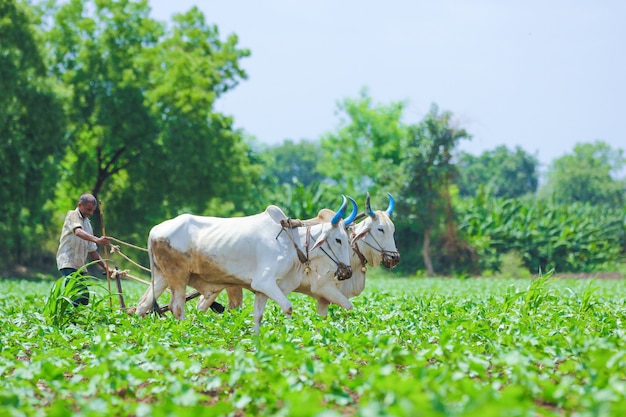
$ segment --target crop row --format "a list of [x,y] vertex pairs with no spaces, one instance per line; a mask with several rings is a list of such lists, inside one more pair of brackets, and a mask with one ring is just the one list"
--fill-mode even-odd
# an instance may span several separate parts
[[[41,311],[52,282],[0,280],[0,342],[0,403],[5,415],[36,416],[44,415],[123,416],[343,416],[503,416],[566,415],[595,416],[626,415],[626,305],[623,298],[626,282],[619,280],[556,280],[545,277],[533,280],[497,279],[409,279],[384,276],[370,279],[365,292],[355,299],[355,309],[349,312],[332,307],[328,318],[317,317],[313,300],[293,293],[294,317],[287,320],[274,303],[269,303],[259,337],[252,334],[252,297],[247,292],[242,309],[219,314],[197,312],[189,302],[187,320],[178,323],[169,316],[141,318],[129,316],[107,301],[75,313],[74,323],[59,327],[48,324]],[[144,288],[125,282],[127,303],[136,301]]]

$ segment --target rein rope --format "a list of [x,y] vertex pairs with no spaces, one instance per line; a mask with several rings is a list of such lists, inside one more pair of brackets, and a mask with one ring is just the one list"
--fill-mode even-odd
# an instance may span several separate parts
[[[311,272],[309,254],[310,236],[311,238],[310,232],[311,226],[300,220],[287,218],[280,221],[281,226],[281,230],[276,237],[276,240],[284,230],[292,243],[297,253],[299,259],[305,266],[305,273],[307,274]],[[293,228],[306,227],[306,243],[305,241],[306,256],[302,251],[297,244],[293,236]],[[338,258],[329,244],[328,246],[333,256],[330,255],[324,248],[320,246],[321,251],[338,266],[341,264],[334,258]]]
[[[324,249],[323,247],[320,247],[320,250],[325,254],[338,266],[339,266],[339,262],[328,254]],[[329,248],[334,257],[337,258],[337,256],[336,255],[332,249],[332,248],[329,244]]]
[[147,252],[148,252],[148,249],[131,244],[110,236],[107,236],[109,239],[125,245],[131,247],[135,249],[141,250]]
[[150,269],[145,267],[134,261],[124,254],[121,251],[118,245],[111,245],[111,254],[116,253],[120,254],[123,258],[130,262],[134,265],[143,270],[150,273]]

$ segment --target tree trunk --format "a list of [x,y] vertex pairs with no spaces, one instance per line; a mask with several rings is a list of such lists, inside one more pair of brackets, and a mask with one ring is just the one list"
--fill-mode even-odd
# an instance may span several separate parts
[[432,277],[434,276],[434,272],[430,255],[429,250],[430,245],[431,229],[426,227],[424,234],[423,249],[423,256],[424,262],[427,268],[428,276]]

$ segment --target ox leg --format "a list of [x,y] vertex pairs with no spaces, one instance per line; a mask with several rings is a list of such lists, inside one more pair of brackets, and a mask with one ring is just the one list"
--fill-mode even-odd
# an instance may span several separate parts
[[328,300],[322,297],[321,297],[317,299],[318,303],[317,304],[317,314],[324,317],[327,316],[329,308],[329,304],[330,304]]
[[253,318],[254,316],[254,333],[258,335],[263,314],[268,298],[264,293],[259,292],[255,293]]
[[[243,303],[243,291],[241,287],[227,287],[226,289],[228,296],[229,303],[228,306],[229,309],[235,309],[240,307]],[[211,305],[215,300],[219,294],[219,292],[215,293],[210,293],[206,295],[201,295],[197,303],[197,307],[198,311],[206,312]]]
[[[313,292],[314,296],[318,298],[318,312],[322,315],[326,315],[328,312],[328,303],[333,303],[338,305],[347,310],[353,309],[353,305],[345,295],[331,282],[319,288],[316,288]],[[324,307],[321,300],[325,301],[327,305]],[[321,311],[325,314],[321,314],[320,312]]]
[[206,312],[211,305],[216,299],[221,291],[217,291],[219,292],[208,293],[200,296],[197,303],[197,310],[202,312]]
[[165,291],[167,287],[167,283],[164,278],[161,274],[154,274],[154,277],[150,285],[139,301],[136,310],[136,314],[143,317],[146,313],[152,309],[153,301],[154,300],[159,298],[161,294]]
[[254,291],[263,293],[263,294],[277,302],[283,311],[286,316],[291,317],[292,311],[292,304],[287,298],[283,292],[278,286],[275,281],[268,280],[267,277],[263,277],[260,279],[253,279],[251,286]]
[[229,287],[225,289],[227,290],[229,304],[228,305],[228,309],[235,309],[241,307],[243,303],[243,291],[242,287]]
[[180,320],[184,319],[185,312],[186,292],[186,285],[171,287],[171,292],[172,290],[170,305],[170,310],[176,319]]

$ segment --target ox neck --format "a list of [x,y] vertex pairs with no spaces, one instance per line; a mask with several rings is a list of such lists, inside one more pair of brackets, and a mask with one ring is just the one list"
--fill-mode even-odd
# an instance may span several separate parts
[[358,241],[356,241],[352,247],[354,253],[358,258],[361,264],[361,270],[365,269],[368,262],[368,261],[365,256],[364,256],[360,250],[358,245]]

